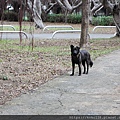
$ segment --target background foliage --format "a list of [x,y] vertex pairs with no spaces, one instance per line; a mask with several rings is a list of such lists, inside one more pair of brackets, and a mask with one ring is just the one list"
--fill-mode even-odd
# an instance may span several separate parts
[[[61,14],[48,14],[46,19],[44,19],[44,22],[53,22],[57,23],[56,22],[60,23],[63,22],[76,24],[81,23],[82,19],[82,15],[80,14],[67,14],[69,15]],[[109,26],[114,25],[113,18],[112,16],[96,16],[98,17],[93,17],[91,23],[91,24],[95,26],[98,25]],[[4,20],[11,21],[18,21],[18,14],[17,16],[16,12],[12,11],[5,11],[3,16]],[[29,21],[31,21],[29,16],[27,19]]]
[[[82,19],[82,15],[78,14],[68,14],[67,17],[63,14],[51,14],[47,15],[47,18],[45,22],[65,22],[66,20],[67,23],[71,23],[76,24],[81,23]],[[113,18],[112,16],[99,16],[97,17],[93,17],[91,23],[91,24],[96,26],[97,25],[109,26],[114,25]]]

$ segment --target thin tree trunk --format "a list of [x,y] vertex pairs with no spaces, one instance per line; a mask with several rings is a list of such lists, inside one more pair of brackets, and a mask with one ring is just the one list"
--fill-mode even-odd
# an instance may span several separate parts
[[102,5],[103,3],[103,6],[111,11],[113,15],[113,19],[116,27],[117,28],[116,31],[117,32],[116,36],[120,37],[120,1],[119,3],[113,2],[116,3],[116,4],[111,3],[109,0],[108,0],[103,0]]
[[37,27],[42,29],[43,28],[44,28],[43,22],[41,16],[41,1],[39,0],[34,0],[34,2],[31,1],[33,0],[27,0],[27,2],[28,6],[31,11],[34,22],[35,22]]
[[113,11],[113,19],[116,26],[116,32],[117,32],[116,36],[119,37],[120,37],[120,3],[116,5],[115,4]]
[[80,47],[85,47],[88,41],[88,33],[89,19],[89,0],[82,0],[82,18],[81,31],[80,45]]

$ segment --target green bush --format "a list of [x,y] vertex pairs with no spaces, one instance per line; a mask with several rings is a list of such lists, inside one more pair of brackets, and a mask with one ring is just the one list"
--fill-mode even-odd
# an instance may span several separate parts
[[69,14],[67,17],[67,22],[70,23],[75,23],[73,24],[81,23],[82,19],[82,16],[79,14]]
[[67,17],[63,14],[48,14],[47,17],[47,21],[45,22],[65,22],[66,21],[68,23],[72,23],[76,24],[77,23],[81,23],[81,17],[82,19],[81,15],[77,14],[78,15],[74,14],[68,14]]
[[115,25],[114,24],[113,17],[111,16],[100,16],[96,17],[93,17],[92,21],[92,25],[98,26],[96,25],[109,26]]
[[[82,19],[82,15],[80,14],[69,14],[66,16],[63,14],[48,14],[47,16],[47,20],[46,18],[45,22],[63,22],[72,23],[74,24],[81,23]],[[93,17],[91,24],[95,26],[99,25],[108,26],[114,25],[113,17],[111,16],[99,16],[97,17]],[[4,20],[14,21],[18,21],[18,14],[13,11],[6,11],[4,14]]]
[[4,16],[4,20],[13,21],[18,21],[18,14],[17,13],[13,11],[8,11],[10,12],[6,11],[3,16]]
[[47,17],[47,22],[64,22],[64,15],[62,14],[48,14]]
[[[82,15],[78,14],[68,14],[66,18],[64,14],[49,14],[47,17],[47,21],[45,22],[65,22],[66,21],[68,23],[73,23],[74,24],[81,23],[82,19]],[[93,17],[91,24],[97,26],[95,25],[109,26],[114,25],[113,17],[111,16],[99,16],[97,17]]]

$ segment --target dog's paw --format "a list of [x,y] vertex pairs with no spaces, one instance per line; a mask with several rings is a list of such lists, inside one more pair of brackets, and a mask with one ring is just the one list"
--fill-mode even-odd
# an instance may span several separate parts
[[70,76],[74,76],[74,74],[70,74]]

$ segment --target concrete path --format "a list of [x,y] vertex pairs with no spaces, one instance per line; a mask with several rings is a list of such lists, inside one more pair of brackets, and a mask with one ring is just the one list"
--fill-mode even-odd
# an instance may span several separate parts
[[69,76],[70,72],[69,73],[54,79],[41,86],[35,91],[31,93],[25,94],[8,102],[4,105],[0,107],[0,114],[3,115],[14,115],[18,114],[23,115],[55,115],[120,115],[120,50],[118,50],[108,55],[101,57],[97,58],[94,62],[94,66],[90,70],[88,75],[76,76],[78,75],[77,70],[75,76]]
[[[80,38],[80,34],[78,33],[58,33],[60,34],[56,34],[53,39],[79,39]],[[42,33],[40,34],[34,34],[32,37],[29,33],[28,36],[29,38],[34,37],[36,39],[51,39],[52,37],[52,33]],[[5,39],[19,39],[19,34],[15,33],[13,34],[12,32],[11,34],[9,33],[5,34],[4,32],[2,35],[0,33],[0,38]],[[93,38],[109,38],[114,37],[114,34],[90,34],[90,38],[92,39]],[[27,38],[24,36],[23,34],[23,38]]]

